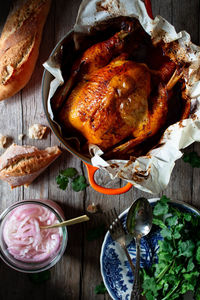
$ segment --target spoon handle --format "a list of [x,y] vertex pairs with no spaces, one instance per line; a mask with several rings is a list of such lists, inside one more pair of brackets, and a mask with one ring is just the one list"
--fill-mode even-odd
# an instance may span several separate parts
[[86,215],[84,215],[76,218],[61,222],[62,223],[58,223],[51,225],[43,226],[39,227],[42,229],[46,229],[60,227],[68,226],[79,223],[86,221],[90,220],[88,219],[90,218]]
[[139,274],[140,268],[140,237],[136,237],[135,239],[136,245],[136,263],[134,275],[134,280],[133,287],[131,295],[131,300],[139,300],[140,296],[140,278]]

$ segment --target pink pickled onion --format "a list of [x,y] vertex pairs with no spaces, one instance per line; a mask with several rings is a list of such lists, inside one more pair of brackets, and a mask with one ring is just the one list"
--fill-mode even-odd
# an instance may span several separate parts
[[40,229],[40,226],[50,225],[52,224],[59,223],[54,213],[49,210],[41,205],[37,204],[24,204],[14,209],[7,219],[4,226],[3,233],[4,240],[8,247],[7,249],[12,256],[18,260],[26,262],[39,262],[55,256],[58,250],[61,243],[62,238],[62,234],[61,229],[57,228],[49,229]]

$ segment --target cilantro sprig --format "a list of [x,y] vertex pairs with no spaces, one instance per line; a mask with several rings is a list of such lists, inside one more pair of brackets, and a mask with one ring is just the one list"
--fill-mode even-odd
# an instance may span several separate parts
[[102,284],[97,285],[95,288],[95,294],[103,294],[107,293],[107,290],[103,282],[100,283]]
[[200,286],[199,288],[200,275],[200,217],[180,210],[174,206],[168,204],[169,199],[165,196],[163,196],[153,209],[153,224],[158,228],[163,239],[158,241],[159,248],[157,253],[158,263],[154,263],[151,268],[142,270],[143,293],[146,297],[147,300],[167,300],[180,299],[187,291],[195,291],[195,299],[200,300]]
[[183,159],[184,162],[189,163],[190,163],[193,168],[200,168],[200,156],[195,152],[189,152],[191,153],[186,153],[184,154],[182,159]]
[[84,190],[88,185],[86,181],[86,178],[82,175],[78,175],[78,173],[76,169],[74,168],[68,168],[64,170],[62,170],[58,173],[60,174],[56,177],[56,182],[58,185],[60,189],[65,190],[68,186],[69,182],[74,191],[78,192]]

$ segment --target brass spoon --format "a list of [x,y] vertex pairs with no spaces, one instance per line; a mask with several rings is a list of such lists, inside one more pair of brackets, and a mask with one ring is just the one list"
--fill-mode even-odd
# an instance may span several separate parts
[[152,226],[152,218],[153,218],[151,206],[146,198],[139,198],[133,203],[128,212],[126,224],[127,230],[134,237],[136,245],[136,263],[134,275],[134,280],[133,287],[130,300],[139,300],[141,292],[140,291],[140,281],[139,277],[140,261],[140,241],[142,237],[147,235],[150,231]]
[[61,227],[68,226],[79,223],[84,222],[89,220],[89,217],[86,215],[82,215],[84,216],[81,216],[65,221],[58,223],[52,225],[40,226],[41,229],[47,229]]

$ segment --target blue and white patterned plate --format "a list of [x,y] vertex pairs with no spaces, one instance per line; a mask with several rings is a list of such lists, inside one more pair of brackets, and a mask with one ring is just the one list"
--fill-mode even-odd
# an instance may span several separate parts
[[[133,277],[132,272],[125,254],[123,250],[119,244],[113,241],[108,231],[105,236],[104,241],[102,245],[100,258],[101,272],[104,283],[112,299],[117,300],[129,300],[133,282]],[[158,249],[158,241],[161,237],[158,231],[154,231],[152,230],[148,236],[142,238],[141,243],[141,267],[147,267],[151,265],[157,259],[155,254]],[[179,201],[172,201],[168,202],[182,210],[198,215],[200,215],[200,213],[198,210],[187,204]],[[132,259],[135,265],[136,250],[135,252],[135,243],[132,237],[127,236],[126,242],[127,248]],[[128,210],[127,208],[124,212],[119,215],[119,217],[122,221],[125,228],[126,219]],[[149,200],[152,206],[160,199],[158,198],[154,199]],[[190,294],[183,299],[192,299]]]

